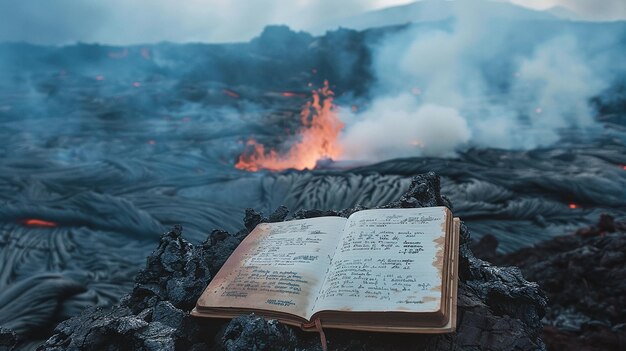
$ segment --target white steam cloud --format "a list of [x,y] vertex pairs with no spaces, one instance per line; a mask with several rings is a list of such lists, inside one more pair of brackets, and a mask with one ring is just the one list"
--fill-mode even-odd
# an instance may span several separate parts
[[429,104],[420,104],[409,94],[402,94],[394,97],[387,97],[376,100],[369,110],[358,116],[358,121],[354,122],[343,137],[342,142],[345,147],[345,157],[349,159],[378,161],[396,157],[408,157],[417,154],[429,156],[452,155],[452,150],[460,144],[468,141],[471,133],[465,120],[452,108]]
[[356,116],[349,117],[343,141],[347,157],[376,161],[383,158],[415,156],[451,156],[457,150],[469,146],[491,147],[513,149],[529,149],[558,142],[565,129],[582,135],[597,128],[588,100],[606,88],[606,82],[581,50],[576,36],[565,32],[548,40],[537,40],[539,44],[526,45],[526,49],[518,49],[517,42],[535,43],[532,31],[518,32],[519,28],[504,22],[494,24],[486,19],[482,1],[468,1],[465,6],[459,6],[457,20],[452,29],[428,29],[422,25],[388,37],[374,50],[374,69],[378,84],[373,91],[374,99],[370,108]]

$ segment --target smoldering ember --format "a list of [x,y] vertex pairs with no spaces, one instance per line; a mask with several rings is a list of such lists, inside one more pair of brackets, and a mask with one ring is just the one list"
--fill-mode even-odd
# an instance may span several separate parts
[[[16,17],[0,25],[0,192],[0,350],[376,350],[622,350],[626,348],[626,65],[626,14],[617,7],[609,22],[565,0],[562,7],[540,9],[521,6],[531,1],[449,1],[385,2],[385,9],[358,8],[348,16],[315,19],[322,11],[294,10],[288,16],[307,14],[306,29],[280,18],[279,2],[271,16],[251,5],[241,15],[252,22],[271,17],[252,39],[214,43],[197,40],[192,21],[173,30],[187,40],[156,43],[151,33],[144,44],[126,43],[123,33],[113,31],[116,10],[101,4],[60,26],[43,5],[0,5],[0,11]],[[445,206],[461,219],[459,252],[441,272],[453,275],[453,263],[458,264],[458,296],[440,286],[432,289],[454,300],[455,331],[443,333],[396,333],[325,328],[323,317],[313,333],[255,313],[244,313],[230,320],[191,316],[198,299],[237,247],[260,224],[328,216],[347,217],[366,209],[412,209]],[[137,37],[137,26],[174,19],[156,16],[141,23],[128,23],[128,39]],[[97,30],[86,20],[101,10],[98,23],[110,21]],[[159,1],[147,12],[173,10]],[[190,15],[182,5],[167,16]],[[72,0],[56,8],[73,14]],[[32,29],[9,27],[17,23],[33,23]],[[381,244],[381,236],[372,236],[372,247]],[[289,305],[294,302],[272,298],[273,303]]]

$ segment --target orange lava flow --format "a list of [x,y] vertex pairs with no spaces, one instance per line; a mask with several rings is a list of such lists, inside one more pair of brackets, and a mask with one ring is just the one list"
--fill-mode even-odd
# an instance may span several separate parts
[[289,169],[301,170],[314,168],[319,160],[326,159],[337,159],[342,153],[338,140],[340,133],[344,126],[338,116],[333,100],[334,93],[330,89],[326,80],[323,87],[312,92],[312,99],[303,106],[300,114],[302,126],[297,132],[297,139],[290,147],[288,151],[282,154],[275,150],[267,148],[253,139],[247,141],[245,150],[239,157],[235,167],[239,169],[253,172],[263,169],[274,171]]
[[56,227],[57,223],[54,222],[37,219],[28,219],[23,221],[24,225],[34,227]]
[[282,92],[281,95],[285,97],[303,97],[301,98],[307,97],[303,94],[297,93],[286,91],[288,92]]
[[238,99],[240,98],[240,95],[234,91],[229,89],[222,89],[223,93],[233,98]]

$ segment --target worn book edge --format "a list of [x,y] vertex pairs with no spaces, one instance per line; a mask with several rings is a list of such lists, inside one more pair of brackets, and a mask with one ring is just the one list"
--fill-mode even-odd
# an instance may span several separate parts
[[[319,331],[319,326],[326,328],[331,328],[364,331],[381,332],[412,333],[447,333],[454,332],[456,328],[457,316],[458,267],[460,227],[460,218],[453,218],[453,228],[449,233],[449,243],[450,257],[447,263],[448,265],[449,285],[448,294],[450,310],[448,316],[447,324],[441,327],[423,327],[409,326],[405,327],[393,326],[361,326],[353,324],[335,324],[331,322],[324,322],[322,317],[315,318],[310,321],[306,321],[299,317],[291,315],[285,319],[284,314],[268,310],[256,309],[236,310],[228,311],[222,310],[218,313],[209,313],[205,311],[200,311],[196,306],[190,313],[192,316],[231,319],[246,313],[256,313],[261,317],[278,320],[281,323],[298,327],[306,331]],[[404,312],[394,311],[393,313],[408,313],[419,314],[419,312]],[[357,314],[371,314],[371,312],[350,312]],[[386,313],[384,312],[374,312],[377,313]]]

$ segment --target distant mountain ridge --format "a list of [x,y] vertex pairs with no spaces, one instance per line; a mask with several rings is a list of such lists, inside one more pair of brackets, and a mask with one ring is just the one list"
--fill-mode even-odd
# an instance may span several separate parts
[[422,0],[403,5],[395,6],[367,12],[361,14],[319,24],[314,28],[308,29],[315,34],[340,27],[359,30],[410,23],[440,21],[456,17],[457,12],[466,11],[467,6],[479,6],[480,15],[486,18],[502,19],[519,21],[538,20],[550,20],[577,19],[576,14],[562,7],[556,7],[543,11],[535,10],[503,1],[483,1],[470,4],[466,2],[437,0]]
[[566,8],[562,6],[555,6],[545,10],[545,12],[547,12],[559,18],[580,21],[589,21],[582,16],[577,13]]

